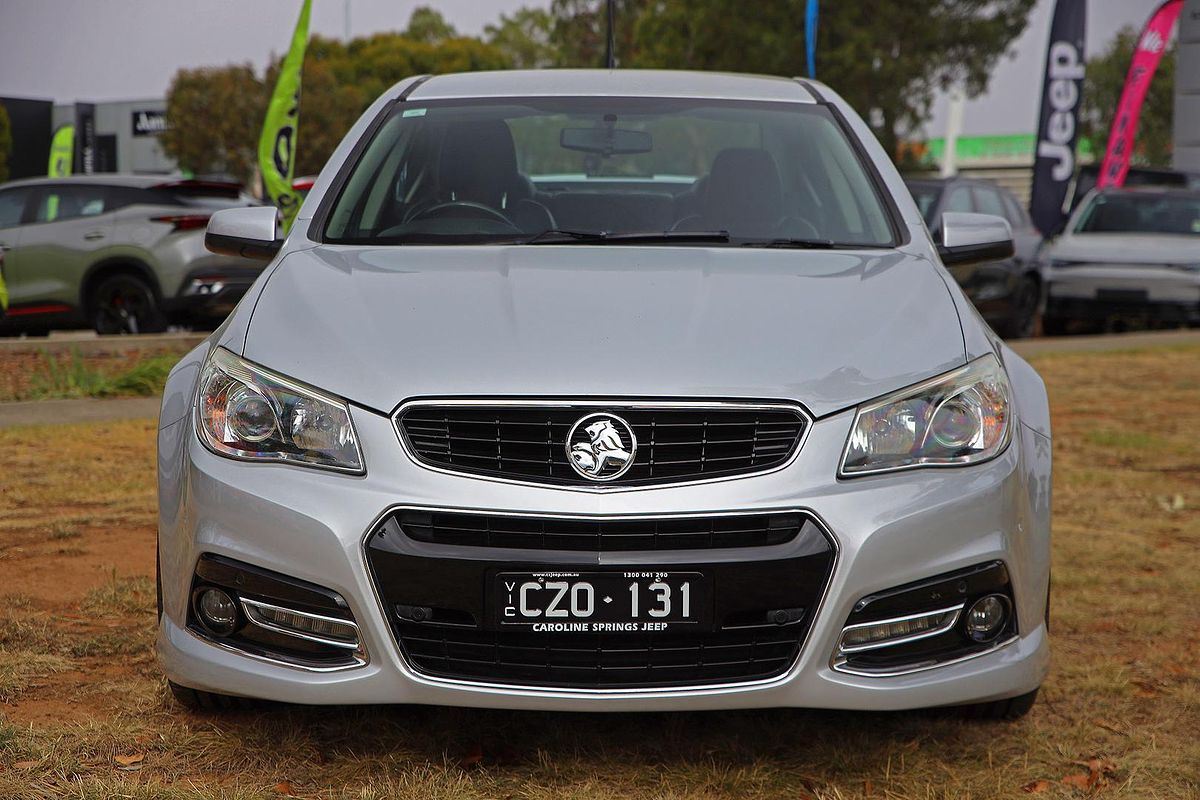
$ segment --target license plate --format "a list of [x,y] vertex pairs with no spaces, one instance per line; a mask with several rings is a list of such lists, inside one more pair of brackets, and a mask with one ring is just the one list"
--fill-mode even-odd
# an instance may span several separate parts
[[631,570],[600,572],[505,572],[494,576],[493,595],[497,621],[502,626],[522,626],[535,632],[558,633],[632,633],[703,628],[709,626],[711,597],[706,576],[696,572]]

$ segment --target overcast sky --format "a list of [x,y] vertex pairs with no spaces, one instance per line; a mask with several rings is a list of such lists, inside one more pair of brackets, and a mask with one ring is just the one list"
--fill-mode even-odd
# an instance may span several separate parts
[[[57,101],[162,98],[177,68],[250,62],[262,70],[271,54],[285,51],[299,6],[298,0],[0,0],[0,95],[53,99]],[[1026,32],[1014,45],[1016,57],[999,62],[986,97],[966,103],[963,134],[1028,133],[1035,129],[1042,67],[1054,0],[1039,0]],[[486,24],[524,5],[548,5],[548,0],[349,0],[351,36],[404,28],[414,6],[432,5],[463,33],[478,35]],[[1142,25],[1159,0],[1089,0],[1088,52],[1095,53],[1125,24]],[[344,36],[347,0],[314,0],[311,31],[330,37]],[[926,132],[933,137],[943,132],[946,102],[940,100]],[[825,0],[829,2],[869,2],[865,0]]]

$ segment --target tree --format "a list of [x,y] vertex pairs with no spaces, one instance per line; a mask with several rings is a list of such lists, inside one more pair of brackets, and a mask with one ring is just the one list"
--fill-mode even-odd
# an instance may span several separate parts
[[414,8],[409,20],[408,27],[404,32],[402,36],[413,41],[435,44],[453,38],[457,38],[458,34],[454,27],[447,22],[440,12],[426,6]]
[[[906,3],[874,3],[863,0],[822,3],[817,54],[818,77],[836,90],[867,119],[887,151],[895,156],[899,141],[928,121],[936,91],[960,83],[969,98],[985,91],[992,68],[1024,29],[1035,0],[912,0]],[[805,75],[804,0],[781,0],[749,6],[737,0],[625,0],[618,16],[619,53],[624,66],[741,71],[791,76]],[[579,65],[596,63],[603,50],[602,2],[591,0],[554,0],[555,36],[565,59]]]
[[[603,67],[607,47],[607,0],[553,0],[551,7],[553,22],[551,40],[559,52],[559,65],[584,68]],[[683,0],[652,2],[648,0],[615,0],[615,48],[618,65],[624,67],[640,66],[637,55],[640,43],[636,35],[636,22],[646,14],[667,14],[684,18],[690,13],[691,5]]]
[[196,173],[226,173],[248,184],[255,172],[257,146],[268,99],[267,87],[257,78],[251,64],[212,68],[182,69],[176,75],[167,94],[167,129],[159,136],[164,152],[175,159],[181,168]]
[[9,159],[12,149],[12,137],[10,117],[4,105],[0,102],[0,184],[9,178]]
[[484,30],[487,42],[501,53],[515,69],[539,69],[553,66],[558,62],[560,53],[553,40],[554,19],[545,9],[524,7],[514,12],[512,16],[502,15],[496,25],[486,25]]
[[[1080,116],[1081,136],[1089,140],[1098,155],[1103,153],[1139,35],[1133,27],[1127,26],[1119,31],[1107,49],[1087,62]],[[1132,160],[1137,164],[1151,166],[1170,166],[1173,149],[1173,124],[1176,47],[1173,42],[1165,52],[1148,90],[1140,115]]]

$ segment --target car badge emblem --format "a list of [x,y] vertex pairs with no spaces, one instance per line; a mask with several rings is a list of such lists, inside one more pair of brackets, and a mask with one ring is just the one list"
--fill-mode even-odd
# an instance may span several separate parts
[[618,416],[606,413],[597,413],[583,416],[571,428],[566,441],[566,452],[571,466],[580,476],[596,481],[610,481],[620,477],[633,465],[637,446],[636,438],[630,425]]

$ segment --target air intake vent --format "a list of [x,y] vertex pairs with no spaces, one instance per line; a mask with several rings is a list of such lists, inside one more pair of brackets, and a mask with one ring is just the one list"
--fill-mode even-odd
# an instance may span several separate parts
[[[788,462],[802,441],[809,420],[798,408],[784,405],[702,404],[653,405],[609,404],[488,404],[483,401],[469,404],[432,402],[409,403],[397,414],[396,423],[407,446],[416,459],[428,465],[456,472],[546,484],[600,487],[676,483],[749,474],[776,468]],[[621,442],[626,451],[633,451],[632,464],[616,478],[603,483],[580,474],[572,464],[567,441],[575,424],[585,417],[597,414],[614,416],[626,423],[637,443]]]

